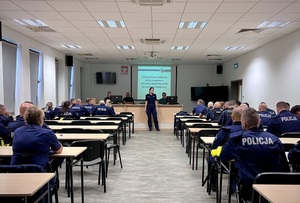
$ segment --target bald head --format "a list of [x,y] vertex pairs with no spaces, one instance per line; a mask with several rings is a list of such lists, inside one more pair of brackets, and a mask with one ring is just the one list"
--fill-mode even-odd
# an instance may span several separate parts
[[258,109],[259,113],[261,111],[266,111],[267,109],[267,104],[265,103],[260,103]]
[[23,117],[25,112],[29,107],[33,107],[34,105],[31,103],[30,103],[24,102],[26,103],[22,103],[20,106],[19,112],[20,110],[20,116]]

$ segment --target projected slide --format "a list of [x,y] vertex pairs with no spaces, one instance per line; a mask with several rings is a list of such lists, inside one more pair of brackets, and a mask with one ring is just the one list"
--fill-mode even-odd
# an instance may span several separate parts
[[166,91],[167,95],[170,95],[171,91],[171,67],[165,66],[138,66],[138,70],[137,87],[138,87],[137,96],[138,99],[145,99],[145,95],[149,93],[149,89],[150,87],[154,87],[155,91],[154,91],[157,96],[158,99],[161,98],[161,93]]

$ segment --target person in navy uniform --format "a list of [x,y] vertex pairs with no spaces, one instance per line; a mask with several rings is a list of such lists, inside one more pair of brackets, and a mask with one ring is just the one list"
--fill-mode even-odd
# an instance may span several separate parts
[[109,99],[111,100],[111,96],[112,94],[110,90],[109,92],[108,90],[107,95],[104,99],[104,103],[106,103],[106,100]]
[[56,117],[55,116],[55,115],[53,107],[53,103],[51,102],[47,102],[46,106],[42,109],[44,111],[45,117],[46,120],[50,120]]
[[207,109],[206,105],[205,107],[204,105],[204,101],[202,99],[198,99],[197,104],[193,109],[192,112],[193,115],[196,115],[200,117],[200,118],[206,115],[208,110]]
[[288,107],[286,103],[287,102],[281,101],[276,104],[276,109],[278,113],[278,114],[272,117],[267,129],[267,132],[273,133],[275,135],[279,136],[283,133],[288,132],[300,132],[300,118],[295,115],[287,110]]
[[259,104],[263,104],[267,106],[267,107],[266,111],[272,115],[273,116],[277,115],[276,114],[276,112],[272,109],[268,108],[267,104],[265,103],[267,102],[262,102]]
[[222,113],[221,104],[220,102],[215,102],[213,106],[212,110],[208,111],[206,118],[206,120],[215,121],[213,120],[217,121],[221,114]]
[[300,105],[296,105],[292,107],[290,111],[290,112],[294,114],[298,117],[300,117]]
[[72,108],[72,103],[69,101],[65,101],[58,116],[61,119],[68,119],[79,120],[80,118],[80,117],[77,112],[75,112]]
[[13,121],[13,117],[11,116],[10,112],[7,111],[6,107],[2,104],[0,104],[0,123],[6,127],[7,127],[9,123]]
[[267,105],[264,103],[260,103],[258,108],[258,112],[260,116],[261,120],[261,125],[264,126],[268,126],[268,125],[271,120],[271,118],[275,115],[269,111],[267,111]]
[[234,100],[230,100],[228,103],[228,108],[224,109],[220,116],[218,120],[218,124],[222,126],[224,126],[228,123],[227,122],[231,117],[232,111],[237,104],[238,103]]
[[83,106],[88,110],[90,116],[91,115],[92,115],[93,110],[95,106],[94,107],[93,99],[89,98],[86,100],[86,102],[87,104]]
[[157,111],[156,108],[158,108],[158,104],[156,94],[154,94],[154,87],[150,87],[149,90],[149,94],[146,94],[145,98],[146,102],[145,103],[145,109],[148,119],[148,123],[149,131],[152,131],[152,117],[153,117],[155,128],[158,131],[160,131],[158,123],[157,115]]
[[123,103],[126,104],[134,104],[134,100],[131,96],[129,92],[126,92],[126,95],[123,99]]
[[239,183],[242,185],[240,193],[242,198],[245,200],[250,200],[251,198],[252,185],[257,175],[263,172],[289,172],[289,167],[283,146],[279,139],[274,135],[257,128],[260,124],[260,117],[257,111],[253,108],[249,108],[243,112],[241,119],[243,131],[237,132],[230,135],[230,139],[223,147],[220,154],[220,160],[224,161],[235,160],[234,164],[238,172],[238,174],[231,188],[235,188],[235,184]]
[[63,147],[52,130],[43,128],[44,120],[44,112],[36,107],[32,106],[27,109],[24,115],[24,118],[27,124],[15,130],[12,148],[13,148],[13,155],[10,164],[14,165],[19,164],[36,164],[42,166],[44,169],[49,161],[49,154],[51,149],[56,153],[62,153]]
[[[294,147],[294,148],[289,151],[288,156],[289,162],[292,164],[297,164],[298,166],[299,167],[300,163],[300,139],[297,144]],[[300,172],[299,170],[300,168],[298,168],[298,171],[296,172]]]
[[93,116],[114,116],[115,114],[115,113],[112,108],[106,105],[104,101],[105,100],[100,100],[99,105],[95,107],[92,113]]
[[76,99],[76,104],[71,107],[71,109],[75,111],[80,117],[83,116],[90,116],[90,112],[83,106],[82,107],[82,103],[81,99]]
[[25,121],[23,117],[27,108],[32,107],[33,107],[33,104],[25,102],[21,104],[19,110],[19,115],[16,119],[15,121],[9,123],[7,127],[10,132],[13,132],[18,128],[24,125],[25,125]]

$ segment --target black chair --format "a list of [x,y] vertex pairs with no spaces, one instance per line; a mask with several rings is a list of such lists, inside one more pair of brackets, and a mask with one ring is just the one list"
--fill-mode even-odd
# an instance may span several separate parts
[[[261,173],[257,175],[255,180],[254,183],[255,184],[273,184],[292,185],[299,185],[300,183],[300,173],[296,173],[280,172],[264,172],[266,173]],[[260,196],[258,192],[256,192],[253,188],[252,193],[251,202],[259,202],[259,200]],[[262,201],[264,202],[268,202],[267,201],[263,199]]]
[[[102,184],[104,187],[104,193],[106,193],[106,167],[105,165],[106,143],[105,141],[97,140],[98,141],[92,140],[85,140],[83,141],[75,141],[70,145],[73,146],[82,146],[87,147],[87,150],[83,153],[82,157],[83,161],[83,166],[87,166],[86,167],[95,165],[99,165],[98,180],[98,185],[100,185],[100,175],[102,175]],[[75,160],[73,164],[76,166],[80,166],[80,162],[78,158],[77,160]]]
[[283,133],[279,136],[282,137],[286,137],[295,138],[299,138],[300,140],[300,132],[285,132],[287,133]]
[[[108,143],[107,146],[107,151],[108,155],[107,159],[106,172],[106,177],[108,172],[109,159],[110,155],[110,151],[111,149],[115,149],[119,156],[119,159],[121,168],[123,168],[121,157],[120,150],[120,146],[117,144]],[[116,161],[115,155],[116,157],[116,155],[115,153],[114,156],[114,166]]]
[[[132,131],[130,132],[134,133],[134,114],[131,112],[121,112],[118,114],[122,116],[126,115],[130,115],[129,124],[132,124]],[[129,133],[129,137],[130,139],[130,135]]]
[[58,133],[85,133],[85,129],[79,128],[64,128],[66,129],[62,129],[55,131]]
[[[59,182],[57,168],[55,169],[52,168],[56,165],[51,165],[57,162],[56,161],[55,159],[50,162],[49,161],[49,165],[50,166],[45,169],[41,166],[36,164],[29,164],[9,165],[0,165],[0,173],[36,173],[51,172],[55,172],[55,176],[50,182],[50,190],[51,194],[49,195],[55,195],[55,202],[57,203],[59,202],[58,197]],[[45,186],[38,191],[37,191],[35,195],[29,197],[29,202],[49,202],[45,199],[43,199],[45,194],[47,190],[47,186]],[[9,198],[4,197],[0,197],[1,202],[9,202],[20,203],[25,201],[21,198],[13,198],[9,197]],[[50,198],[50,199],[52,203],[52,198]]]
[[71,122],[70,121],[70,125],[91,125],[92,123],[90,121],[86,120],[75,120]]
[[101,118],[97,117],[86,117],[85,120],[101,120]]
[[62,124],[58,121],[54,120],[45,120],[45,123],[48,125],[60,125]]

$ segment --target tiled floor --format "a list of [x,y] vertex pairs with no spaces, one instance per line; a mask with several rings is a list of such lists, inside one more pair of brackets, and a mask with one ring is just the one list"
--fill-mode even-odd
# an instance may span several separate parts
[[[109,168],[107,182],[107,192],[103,194],[103,186],[97,184],[97,179],[98,167],[94,167],[84,168],[85,202],[112,202],[116,203],[123,202],[143,202],[147,203],[158,202],[170,202],[174,203],[189,202],[200,202],[211,203],[216,202],[215,193],[210,196],[206,193],[206,187],[201,187],[201,168],[197,170],[192,170],[188,162],[188,157],[180,143],[173,134],[171,130],[163,130],[159,132],[155,131],[148,131],[136,130],[131,139],[127,140],[126,146],[121,146],[121,152],[123,164],[123,170],[120,167],[118,160],[114,166],[111,158]],[[74,168],[75,202],[81,202],[80,187],[80,177],[79,168]],[[64,166],[60,171],[61,187],[59,191],[59,199],[60,203],[71,202],[67,195],[64,187]],[[226,202],[228,197],[225,188],[223,192],[222,202]],[[200,156],[199,160],[201,160],[201,151]]]

